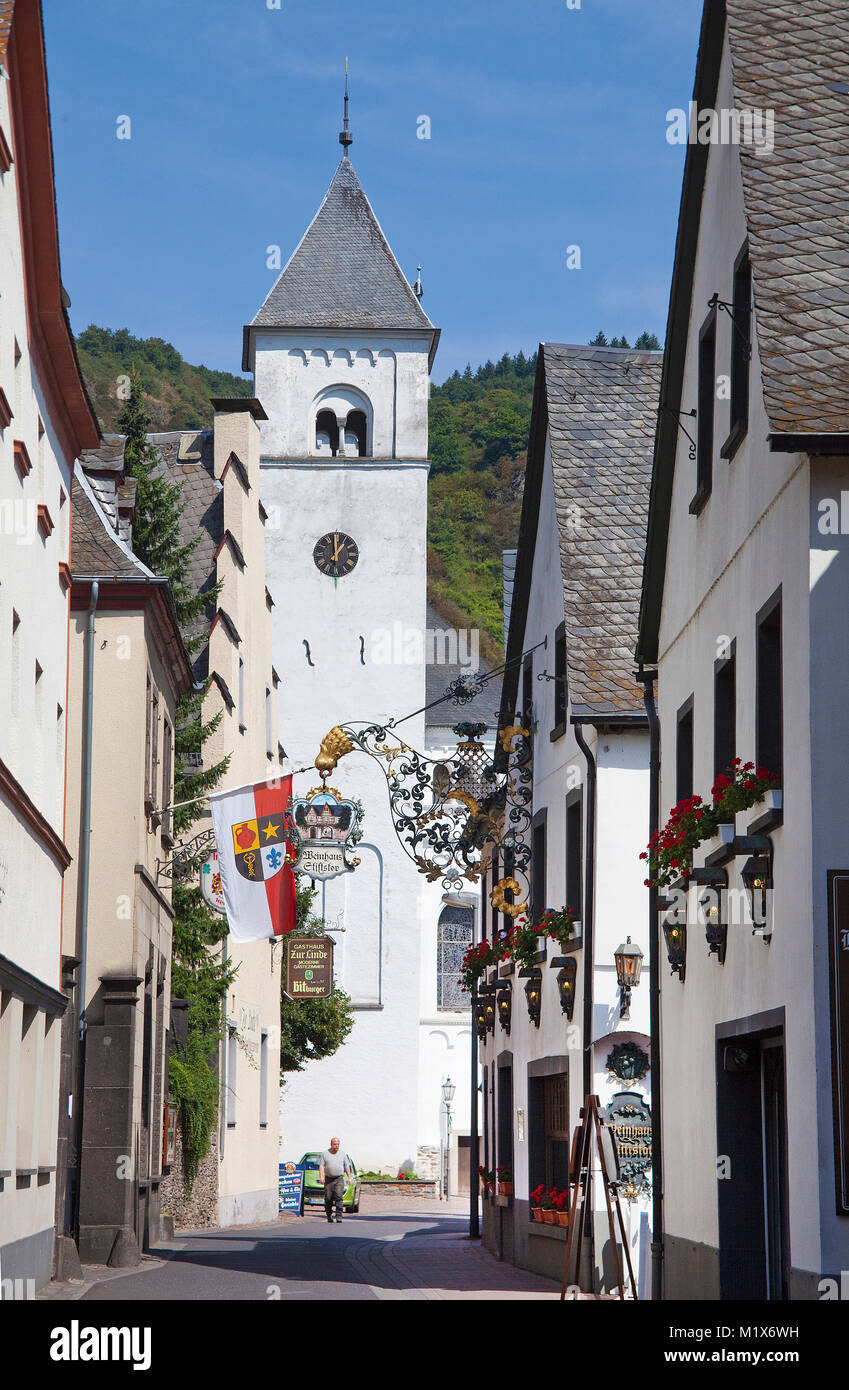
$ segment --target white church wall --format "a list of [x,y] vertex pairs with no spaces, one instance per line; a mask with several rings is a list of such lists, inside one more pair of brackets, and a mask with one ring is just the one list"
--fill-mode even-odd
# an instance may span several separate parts
[[[363,393],[371,409],[368,455],[380,459],[425,460],[427,453],[428,339],[414,333],[386,333],[376,343],[375,335],[347,330],[286,331],[278,330],[256,333],[256,392],[270,418],[262,424],[262,454],[267,458],[308,457],[316,455],[314,426],[317,409],[335,404],[344,407],[346,393]],[[352,398],[351,407],[360,409],[361,401]]]

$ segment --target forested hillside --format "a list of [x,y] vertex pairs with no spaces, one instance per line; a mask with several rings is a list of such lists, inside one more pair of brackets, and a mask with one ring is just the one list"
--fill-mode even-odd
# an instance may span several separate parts
[[91,325],[77,337],[76,342],[80,365],[103,432],[116,432],[125,400],[118,396],[118,379],[129,374],[131,365],[135,364],[146,398],[146,409],[155,431],[209,427],[213,421],[209,396],[233,396],[248,397],[253,394],[253,383],[247,378],[186,363],[177,349],[160,338],[138,339],[126,329],[110,330]]
[[[521,507],[536,359],[521,352],[473,369],[469,365],[430,390],[430,475],[428,533],[428,585],[430,601],[449,625],[481,629],[481,655],[491,664],[500,660],[503,637],[501,551],[516,545]],[[174,346],[158,338],[141,340],[124,329],[114,331],[91,326],[76,338],[80,364],[103,431],[115,431],[123,403],[117,393],[118,382],[135,364],[147,399],[147,408],[155,430],[210,427],[212,420],[209,396],[251,396],[254,387],[250,379],[186,363]],[[592,345],[629,347],[624,337],[608,339],[599,332]],[[658,348],[657,338],[644,332],[633,347]]]

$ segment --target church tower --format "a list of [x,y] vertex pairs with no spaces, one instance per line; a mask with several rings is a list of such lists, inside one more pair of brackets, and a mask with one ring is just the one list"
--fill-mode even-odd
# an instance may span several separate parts
[[[320,208],[254,319],[244,330],[244,368],[254,372],[256,393],[268,417],[261,425],[261,491],[266,520],[267,582],[272,609],[280,736],[291,767],[312,765],[323,735],[338,722],[382,722],[412,714],[396,736],[420,749],[424,747],[428,405],[429,375],[439,336],[397,263],[351,163],[346,116],[342,158]],[[341,794],[361,801],[365,811],[357,870],[323,883],[316,904],[336,945],[334,973],[354,1003],[354,1032],[337,1054],[287,1078],[281,1112],[281,1157],[298,1160],[303,1152],[323,1148],[335,1133],[360,1168],[417,1161],[420,982],[426,885],[395,837],[382,768],[357,750],[341,760],[330,781]],[[319,781],[316,773],[295,778],[295,795],[303,795]]]

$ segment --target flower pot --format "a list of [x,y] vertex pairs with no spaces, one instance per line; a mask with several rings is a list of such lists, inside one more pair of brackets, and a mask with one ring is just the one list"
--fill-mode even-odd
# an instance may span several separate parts
[[499,1181],[498,1186],[498,1190],[499,1194],[509,1196],[513,1194],[513,1181]]
[[567,1227],[569,1222],[569,1211],[557,1211],[557,1224],[561,1226]]
[[544,1224],[556,1224],[558,1213],[553,1209],[551,1210],[545,1210],[542,1212]]
[[533,1207],[531,1208],[533,1220],[539,1223],[543,1223],[543,1211],[541,1207]]

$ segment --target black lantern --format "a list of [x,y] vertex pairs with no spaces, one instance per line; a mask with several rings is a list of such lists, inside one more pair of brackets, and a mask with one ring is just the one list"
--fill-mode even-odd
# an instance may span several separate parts
[[677,974],[682,984],[685,980],[687,940],[687,928],[686,923],[678,920],[677,913],[673,913],[668,917],[664,916],[662,926],[667,949],[668,960],[673,974]]
[[770,913],[770,899],[773,887],[771,853],[756,853],[747,859],[741,871],[741,876],[748,898],[752,924],[752,932],[770,940],[772,933],[772,925]]
[[541,1008],[541,971],[537,968],[532,968],[529,973],[525,986],[525,991],[529,1017],[531,1021],[538,1028],[540,1024]]
[[568,957],[563,968],[558,971],[557,979],[561,1008],[568,1019],[572,1020],[574,1011],[577,970],[577,960],[573,957]]
[[478,996],[475,1000],[474,1005],[474,1020],[478,1038],[480,1042],[485,1042],[487,1031],[487,1024],[484,999]]
[[496,1009],[494,996],[490,994],[485,997],[484,1004],[484,1008],[486,1023],[486,1031],[494,1034]]
[[620,996],[620,1017],[628,1019],[632,988],[639,984],[643,953],[641,949],[630,942],[632,937],[628,936],[626,942],[620,945],[614,953]]
[[500,986],[496,998],[498,1016],[501,1027],[509,1037],[511,1028],[512,1006],[512,990],[508,981]]

